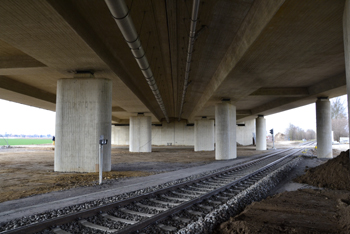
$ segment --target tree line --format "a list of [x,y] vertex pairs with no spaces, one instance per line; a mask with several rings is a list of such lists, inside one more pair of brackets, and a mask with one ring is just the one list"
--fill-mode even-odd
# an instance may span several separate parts
[[314,130],[312,129],[305,130],[299,127],[292,124],[289,124],[289,126],[286,130],[286,136],[288,139],[289,140],[303,140],[301,139],[311,140],[316,138],[316,134]]
[[[342,137],[348,137],[349,135],[348,121],[347,116],[346,107],[339,97],[332,100],[331,101],[331,113],[332,129],[334,137],[335,138],[331,140],[339,141],[341,136]],[[289,123],[289,127],[287,128],[285,133],[288,140],[300,140],[304,139],[309,140],[316,139],[316,132],[312,129],[305,130],[299,127]]]

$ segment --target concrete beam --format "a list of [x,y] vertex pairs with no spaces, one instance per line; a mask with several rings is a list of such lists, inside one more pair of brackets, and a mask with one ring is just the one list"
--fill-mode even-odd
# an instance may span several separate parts
[[236,113],[236,115],[241,115],[245,116],[250,115],[252,114],[251,110],[237,110]]
[[293,87],[291,88],[261,88],[250,94],[249,96],[289,96],[293,97],[304,96],[310,95],[309,94],[308,88]]
[[[87,20],[80,13],[74,1],[61,1],[49,0],[48,2],[55,10],[59,14],[64,18],[69,25],[103,61],[123,82],[139,99],[154,115],[160,122],[163,117],[160,107],[157,107],[155,109],[152,103],[155,99],[152,94],[150,89],[141,90],[139,84],[134,83],[132,77],[129,72],[125,70],[125,63],[121,57],[116,56],[117,54],[110,48],[106,44],[103,38],[99,37]],[[144,91],[146,91],[150,94],[146,95]],[[147,83],[144,79],[141,82]]]
[[[32,86],[23,83],[10,78],[4,76],[0,76],[0,88],[8,90],[17,93],[34,98],[38,99],[55,104],[56,102],[56,95],[42,90]],[[1,94],[0,97],[1,99]]]
[[208,84],[205,89],[201,97],[190,115],[188,119],[194,119],[194,117],[205,105],[208,101],[214,94],[221,84],[227,79],[229,75],[234,69],[240,60],[257,38],[265,27],[270,21],[275,14],[284,2],[284,0],[272,0],[267,2],[263,1],[255,1],[237,33],[237,36],[236,36],[227,50],[226,56],[224,56],[216,71]]
[[122,120],[114,116],[112,116],[112,122],[116,123],[120,123],[121,121]]
[[[308,87],[309,96],[305,97],[291,97],[279,98],[275,100],[265,104],[252,109],[251,110],[252,115],[262,114],[265,115],[278,112],[289,109],[309,104],[314,103],[318,96],[329,96],[330,98],[336,96],[343,94],[339,90],[345,87],[346,81],[345,74],[339,74],[339,75],[327,79],[322,81],[315,85]],[[282,107],[288,104],[288,108],[284,108]],[[278,111],[273,110],[278,108]]]
[[127,111],[122,108],[118,106],[114,106],[113,108],[112,106],[112,112],[124,112]]
[[308,91],[310,95],[319,95],[330,90],[338,88],[344,86],[346,86],[346,80],[345,73],[341,73],[333,77],[326,79],[321,82],[319,82],[316,84],[308,88]]

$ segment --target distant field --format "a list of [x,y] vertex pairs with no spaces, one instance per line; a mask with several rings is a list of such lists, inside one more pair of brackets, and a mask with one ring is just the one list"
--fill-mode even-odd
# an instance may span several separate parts
[[[6,139],[10,145],[32,145],[43,144],[52,143],[52,140],[50,139],[30,139],[26,138],[22,139],[20,138],[18,139]],[[2,138],[0,138],[0,146],[7,145],[6,141]]]

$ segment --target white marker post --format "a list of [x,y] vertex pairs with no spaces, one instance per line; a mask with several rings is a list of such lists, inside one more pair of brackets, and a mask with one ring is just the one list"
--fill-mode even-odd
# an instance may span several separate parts
[[99,184],[102,184],[102,180],[103,166],[103,145],[106,145],[108,141],[107,139],[104,139],[104,135],[102,135],[100,136],[99,145]]

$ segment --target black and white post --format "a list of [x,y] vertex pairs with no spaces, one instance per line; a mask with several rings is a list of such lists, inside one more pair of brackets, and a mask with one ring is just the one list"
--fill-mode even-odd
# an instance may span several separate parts
[[274,131],[272,128],[270,131],[271,135],[272,134],[273,148],[271,149],[275,149],[274,142]]
[[103,145],[106,145],[108,143],[108,139],[104,139],[104,135],[102,135],[100,136],[99,145],[99,184],[102,184],[102,180],[103,166]]

